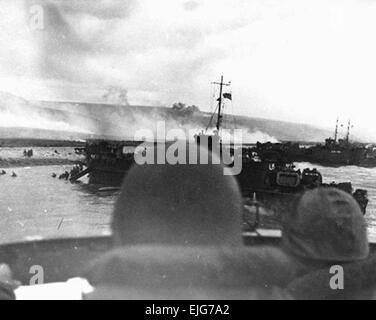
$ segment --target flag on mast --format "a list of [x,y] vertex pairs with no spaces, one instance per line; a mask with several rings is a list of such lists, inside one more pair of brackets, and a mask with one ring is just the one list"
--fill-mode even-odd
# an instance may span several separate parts
[[228,99],[231,100],[232,100],[232,94],[230,93],[223,93],[223,97]]

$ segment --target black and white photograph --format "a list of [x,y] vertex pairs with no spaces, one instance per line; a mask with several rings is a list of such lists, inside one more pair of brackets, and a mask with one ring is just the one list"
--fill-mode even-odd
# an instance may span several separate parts
[[204,317],[233,318],[236,312],[235,300],[376,300],[376,0],[0,0],[0,300],[142,300],[136,318],[191,318]]

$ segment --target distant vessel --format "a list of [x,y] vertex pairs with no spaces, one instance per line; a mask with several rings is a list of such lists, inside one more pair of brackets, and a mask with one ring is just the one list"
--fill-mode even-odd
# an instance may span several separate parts
[[314,163],[326,166],[343,166],[350,165],[366,167],[372,167],[376,166],[376,151],[370,147],[363,144],[350,142],[350,130],[352,127],[350,120],[348,122],[346,135],[344,139],[338,139],[338,118],[337,120],[334,134],[334,138],[330,137],[326,139],[324,144],[316,144],[312,146],[302,147],[297,143],[288,142],[280,143],[273,143],[269,142],[265,143],[258,143],[254,149],[254,151],[265,157],[273,156],[293,162],[307,162]]
[[351,123],[349,119],[348,123],[346,135],[344,139],[337,139],[338,135],[338,120],[337,118],[335,130],[334,138],[327,138],[324,145],[316,145],[306,149],[304,161],[307,161],[324,165],[359,165],[365,157],[366,152],[366,148],[360,145],[353,143],[351,143],[349,139],[350,135]]
[[134,164],[134,153],[127,150],[144,142],[140,141],[126,141],[104,140],[92,140],[87,142],[85,147],[75,151],[77,152],[85,154],[85,164],[87,168],[71,178],[71,180],[76,180],[87,174],[89,175],[89,182],[92,184],[96,184],[115,187],[120,186],[125,174]]

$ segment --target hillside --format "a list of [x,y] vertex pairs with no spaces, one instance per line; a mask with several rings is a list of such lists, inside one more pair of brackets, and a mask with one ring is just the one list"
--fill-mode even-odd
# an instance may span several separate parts
[[[104,137],[105,138],[132,139],[138,129],[151,129],[155,131],[158,121],[164,121],[167,129],[183,128],[189,130],[199,131],[206,127],[212,114],[204,112],[185,112],[188,110],[177,110],[165,107],[129,106],[120,106],[108,104],[83,103],[79,102],[31,101],[6,93],[0,93],[0,138],[23,138],[56,139],[68,140]],[[308,125],[265,119],[242,116],[236,116],[224,115],[224,127],[245,129],[247,142],[284,140],[301,141],[322,141],[333,133],[327,130]]]

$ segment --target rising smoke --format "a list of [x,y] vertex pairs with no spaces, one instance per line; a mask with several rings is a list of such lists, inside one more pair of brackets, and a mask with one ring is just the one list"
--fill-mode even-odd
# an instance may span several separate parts
[[[66,139],[64,132],[92,135],[99,137],[123,140],[132,139],[138,131],[145,129],[151,130],[156,137],[157,133],[157,124],[163,121],[166,131],[177,129],[183,130],[186,134],[187,139],[194,140],[193,132],[198,133],[205,129],[208,123],[208,114],[201,112],[198,107],[181,104],[174,104],[171,108],[149,107],[133,107],[128,104],[126,90],[112,87],[106,91],[104,97],[107,102],[117,102],[112,104],[106,103],[102,104],[42,102],[33,102],[5,93],[0,93],[0,127],[19,127],[49,130],[62,131],[61,139]],[[251,143],[271,141],[276,142],[275,138],[259,130],[252,131],[245,127],[234,127],[243,130],[243,143]],[[213,128],[209,128],[207,133],[213,133]],[[226,130],[225,135],[230,133]]]
[[88,125],[83,126],[75,119],[74,114],[66,113],[56,110],[38,107],[38,106],[24,99],[5,93],[0,93],[0,109],[1,113],[0,122],[0,127],[7,128],[13,127],[26,128],[60,131],[88,134],[92,133],[92,132]]

